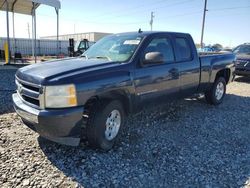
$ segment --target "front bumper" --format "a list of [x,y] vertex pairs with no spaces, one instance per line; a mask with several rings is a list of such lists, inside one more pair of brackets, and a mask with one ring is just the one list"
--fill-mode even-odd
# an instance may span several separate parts
[[41,135],[41,136],[58,143],[72,146],[76,146],[80,143],[81,129],[82,115],[83,111],[83,107],[66,108],[62,109],[56,109],[40,110],[29,106],[22,101],[18,95],[15,92],[12,96],[13,104],[16,112],[22,119],[24,123],[30,128]]

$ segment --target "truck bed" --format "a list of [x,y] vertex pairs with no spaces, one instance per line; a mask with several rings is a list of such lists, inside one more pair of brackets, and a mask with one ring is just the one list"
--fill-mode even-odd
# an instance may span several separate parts
[[232,52],[225,51],[222,51],[218,52],[200,52],[197,54],[201,57],[202,56],[218,55],[227,54],[232,54]]
[[199,52],[200,66],[200,73],[201,71],[200,78],[200,90],[204,90],[204,88],[209,88],[207,84],[209,84],[213,82],[215,74],[214,75],[214,71],[221,68],[222,67],[227,67],[229,68],[235,66],[234,63],[235,56],[233,53],[219,52],[201,52],[200,54]]

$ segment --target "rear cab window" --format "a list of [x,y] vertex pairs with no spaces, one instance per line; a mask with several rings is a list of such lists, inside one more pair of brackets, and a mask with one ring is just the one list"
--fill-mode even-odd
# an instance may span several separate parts
[[176,37],[175,40],[176,47],[177,61],[191,61],[193,58],[191,49],[191,45],[189,43],[188,39],[183,37]]

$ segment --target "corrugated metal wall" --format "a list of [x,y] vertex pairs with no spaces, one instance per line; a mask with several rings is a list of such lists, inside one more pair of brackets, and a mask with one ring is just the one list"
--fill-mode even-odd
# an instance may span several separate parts
[[[56,40],[50,40],[40,39],[42,40],[37,40],[37,55],[42,55],[40,56],[47,55],[56,55],[57,53],[57,47]],[[20,53],[23,55],[32,55],[32,40],[30,39],[26,39],[18,38],[16,39],[15,40],[16,46],[16,50],[15,51]],[[68,54],[68,48],[69,44],[68,40],[63,40],[59,41],[59,52],[64,54]],[[7,40],[7,38],[1,38],[0,36],[0,49],[4,50],[3,49],[4,44]],[[14,51],[14,39],[11,38],[10,41],[10,48],[12,54]]]
[[[59,35],[59,40],[69,40],[69,38],[73,38],[75,41],[79,41],[84,39],[88,39],[91,42],[95,42],[104,37],[111,34],[111,33],[92,32],[88,32],[90,33],[81,33],[71,34]],[[48,39],[55,40],[56,38],[56,36],[46,36],[48,37],[44,36],[46,37],[41,37],[41,39]]]

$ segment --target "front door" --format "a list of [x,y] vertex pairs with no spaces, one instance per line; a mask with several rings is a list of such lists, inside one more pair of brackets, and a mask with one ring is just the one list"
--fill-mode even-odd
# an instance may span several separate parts
[[175,58],[172,43],[170,38],[166,35],[162,35],[160,36],[156,36],[151,38],[148,42],[144,49],[142,55],[143,59],[147,53],[152,52],[159,52],[163,54],[164,62],[160,64],[144,65],[141,63],[137,63],[139,64],[135,70],[134,79],[136,94],[140,102],[154,101],[163,97],[167,97],[173,94],[178,94],[179,90],[179,71],[178,66],[175,62]]

